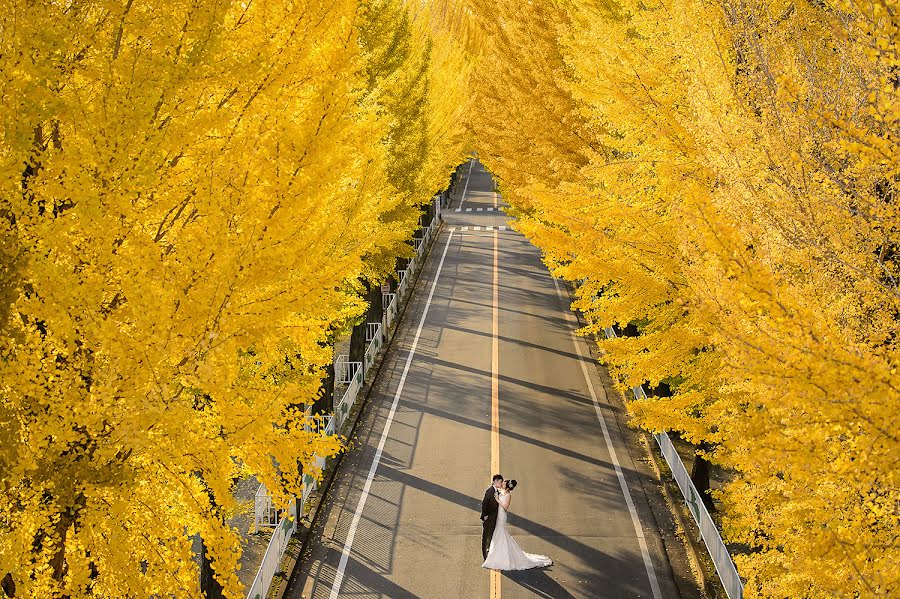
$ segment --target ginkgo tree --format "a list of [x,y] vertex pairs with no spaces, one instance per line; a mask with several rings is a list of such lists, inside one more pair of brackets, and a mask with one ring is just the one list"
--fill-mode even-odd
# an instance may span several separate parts
[[471,2],[490,37],[474,84],[490,106],[471,115],[479,154],[496,175],[519,220],[516,226],[542,248],[554,273],[578,283],[576,306],[588,317],[587,335],[617,324],[639,334],[602,343],[604,356],[626,386],[666,384],[672,395],[628,403],[637,423],[651,430],[670,430],[714,450],[708,456],[735,473],[720,495],[725,538],[749,549],[735,557],[749,597],[893,596],[900,588],[898,438],[898,223],[898,23],[896,2],[817,4],[677,1],[611,3],[574,0],[559,3]]
[[[303,409],[315,396],[332,350],[321,340],[366,309],[351,284],[371,268],[372,256],[391,254],[416,226],[415,205],[430,199],[462,150],[460,132],[434,142],[446,155],[428,160],[430,176],[403,193],[391,180],[389,137],[393,124],[381,98],[367,92],[365,54],[359,40],[359,5],[355,0],[326,3],[255,3],[177,2],[165,8],[138,3],[26,3],[10,0],[0,12],[0,91],[5,103],[1,147],[2,344],[0,413],[0,580],[6,596],[200,597],[190,537],[202,536],[217,579],[229,597],[242,594],[237,578],[238,536],[223,523],[235,507],[230,488],[239,472],[255,473],[283,504],[300,491],[300,468],[315,472],[312,456],[335,454],[339,441],[306,431]],[[423,112],[422,139],[430,145],[434,130]],[[433,69],[427,54],[418,54],[421,69]],[[413,217],[399,220],[383,217],[398,211]],[[406,160],[407,147],[393,153]],[[436,122],[454,117],[445,110]]]

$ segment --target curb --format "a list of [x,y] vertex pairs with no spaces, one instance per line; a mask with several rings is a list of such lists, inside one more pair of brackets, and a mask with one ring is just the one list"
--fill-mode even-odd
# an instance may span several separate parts
[[714,598],[719,596],[699,557],[702,550],[695,538],[700,534],[692,518],[688,524],[683,517],[683,509],[670,492],[672,481],[670,477],[664,478],[657,456],[656,446],[642,429],[638,433],[654,471],[660,483],[660,487],[663,495],[677,526],[681,530],[681,535],[691,568],[696,578],[701,591],[709,597]]
[[[290,572],[274,591],[270,589],[269,594],[277,599],[285,599],[285,594],[294,582],[298,563],[309,547],[311,533],[314,528],[338,470],[350,448],[347,448],[329,461],[326,467],[322,483],[313,494],[308,517],[304,515],[299,518],[298,529],[293,538],[299,537],[299,546],[294,550],[289,549],[284,553],[287,557],[282,560],[280,572]],[[369,382],[364,385],[357,409],[353,410],[352,424],[346,435],[347,440],[353,438],[364,413],[369,403],[374,384],[380,375],[387,353],[391,348],[402,323],[425,265],[423,264],[416,275],[407,300],[397,315],[393,332],[388,331],[389,337],[384,344],[382,355],[375,368],[375,373]],[[444,226],[444,221],[442,217],[437,231],[423,254],[423,262],[429,255],[432,248]],[[307,526],[300,527],[304,522]]]

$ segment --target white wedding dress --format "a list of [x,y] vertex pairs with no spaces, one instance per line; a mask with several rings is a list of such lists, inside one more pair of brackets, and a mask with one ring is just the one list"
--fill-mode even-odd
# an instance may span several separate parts
[[524,552],[506,530],[507,511],[501,504],[498,509],[497,520],[487,557],[481,567],[496,570],[523,570],[548,566],[552,565],[552,560],[544,555],[531,554]]

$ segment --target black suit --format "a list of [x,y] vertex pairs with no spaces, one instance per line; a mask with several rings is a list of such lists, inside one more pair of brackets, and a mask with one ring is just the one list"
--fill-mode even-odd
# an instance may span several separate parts
[[483,556],[486,559],[492,538],[497,519],[499,504],[496,497],[497,489],[492,485],[486,491],[482,503],[481,519],[483,524],[482,547]]

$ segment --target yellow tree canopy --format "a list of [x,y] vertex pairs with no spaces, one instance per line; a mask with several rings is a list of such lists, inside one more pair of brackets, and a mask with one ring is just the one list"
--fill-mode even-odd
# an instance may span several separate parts
[[[318,392],[322,367],[332,359],[326,332],[359,315],[365,306],[351,289],[360,275],[381,269],[373,257],[396,254],[417,224],[417,206],[441,188],[462,152],[462,133],[445,104],[432,100],[420,75],[416,114],[399,112],[365,75],[371,63],[359,39],[361,13],[356,0],[324,3],[174,3],[164,7],[138,3],[25,3],[9,0],[0,12],[0,94],[4,101],[1,158],[2,343],[0,419],[0,579],[17,596],[199,597],[189,535],[200,533],[228,596],[237,596],[238,537],[223,521],[235,507],[230,488],[240,471],[256,474],[282,503],[300,491],[300,467],[315,472],[312,454],[334,455],[339,442],[303,431],[302,409]],[[429,27],[404,16],[410,30],[410,51],[397,68],[404,76],[432,70]],[[393,160],[403,160],[428,175],[401,185],[391,180]],[[415,144],[391,143],[399,119],[417,134]],[[399,211],[405,218],[382,218]]]
[[737,560],[749,596],[890,596],[900,593],[898,387],[900,116],[897,0],[833,3],[561,0],[557,2],[348,0],[325,3],[175,3],[165,9],[133,2],[35,5],[8,0],[0,13],[0,88],[5,108],[0,146],[0,324],[3,328],[0,407],[0,577],[17,595],[198,596],[188,534],[202,534],[227,594],[238,594],[236,536],[222,521],[233,508],[230,485],[239,471],[255,473],[285,503],[314,453],[334,454],[338,443],[303,431],[302,407],[318,393],[322,367],[332,359],[326,337],[363,313],[355,281],[387,274],[417,223],[418,207],[442,186],[469,143],[496,174],[522,229],[543,251],[554,273],[579,283],[576,305],[588,316],[587,334],[616,323],[640,334],[603,343],[606,359],[626,384],[668,385],[673,395],[629,404],[638,424],[715,446],[713,458],[737,474],[722,495],[726,537],[749,548]]
[[737,473],[723,494],[726,538],[750,548],[736,560],[751,597],[895,596],[900,590],[898,454],[900,401],[897,335],[900,310],[898,211],[900,104],[898,100],[898,15],[896,2],[823,4],[668,1],[615,3],[576,0],[557,3],[473,3],[491,34],[475,86],[490,105],[472,114],[477,145],[521,219],[517,226],[542,248],[555,273],[580,283],[576,305],[587,313],[590,333],[612,324],[635,325],[640,335],[602,343],[607,359],[627,385],[667,383],[674,395],[629,404],[637,422],[650,430],[675,430],[693,441],[715,444],[715,459]]

